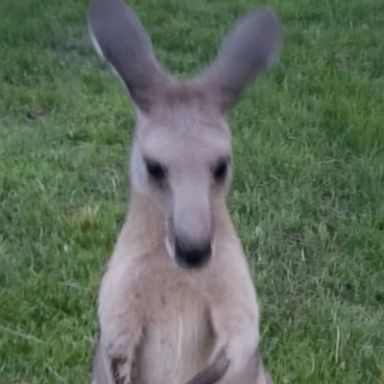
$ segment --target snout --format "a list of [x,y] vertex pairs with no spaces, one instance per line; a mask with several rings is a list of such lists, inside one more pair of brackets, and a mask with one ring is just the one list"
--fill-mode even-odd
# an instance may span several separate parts
[[211,256],[212,251],[213,227],[213,223],[208,187],[200,179],[193,183],[188,179],[174,190],[174,205],[172,214],[169,218],[167,231],[168,245],[168,253],[178,266],[185,268],[192,269],[200,268],[207,264]]
[[207,264],[211,256],[211,244],[209,240],[205,240],[201,242],[195,243],[178,238],[175,238],[175,260],[177,264],[181,267],[191,269],[198,268],[202,267]]

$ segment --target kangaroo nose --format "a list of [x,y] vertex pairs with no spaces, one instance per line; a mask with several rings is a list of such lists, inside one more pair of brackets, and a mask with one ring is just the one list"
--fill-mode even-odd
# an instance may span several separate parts
[[190,269],[197,268],[204,266],[208,261],[211,255],[211,245],[209,241],[204,242],[199,244],[192,244],[177,238],[175,240],[175,257],[177,264],[181,267]]

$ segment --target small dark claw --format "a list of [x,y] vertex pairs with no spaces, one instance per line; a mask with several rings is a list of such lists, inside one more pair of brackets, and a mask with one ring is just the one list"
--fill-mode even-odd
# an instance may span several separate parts
[[214,384],[218,382],[222,378],[226,372],[230,363],[223,350],[214,362],[206,368],[198,373],[190,380],[185,384]]

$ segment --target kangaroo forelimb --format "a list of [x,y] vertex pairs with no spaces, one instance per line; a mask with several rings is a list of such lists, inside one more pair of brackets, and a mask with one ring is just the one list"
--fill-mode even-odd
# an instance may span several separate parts
[[213,363],[198,373],[185,384],[214,384],[218,382],[225,374],[227,370],[230,363],[226,356],[224,352],[221,352]]

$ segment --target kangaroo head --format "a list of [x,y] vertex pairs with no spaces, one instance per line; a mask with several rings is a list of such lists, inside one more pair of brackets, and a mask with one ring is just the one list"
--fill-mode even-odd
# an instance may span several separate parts
[[214,214],[216,206],[223,204],[230,177],[231,161],[231,150],[230,133],[226,120],[226,114],[238,99],[242,92],[255,76],[269,66],[278,55],[282,40],[282,28],[275,14],[270,9],[261,9],[250,12],[238,22],[233,30],[224,41],[215,60],[202,72],[189,81],[178,82],[160,65],[155,56],[147,33],[132,11],[120,0],[91,0],[88,17],[91,36],[97,50],[108,61],[124,82],[131,96],[137,113],[135,133],[131,154],[130,170],[132,187],[135,192],[148,196],[150,203],[157,207],[166,224],[167,233],[165,241],[168,254],[181,266],[190,268],[202,266],[209,260],[214,236]]

